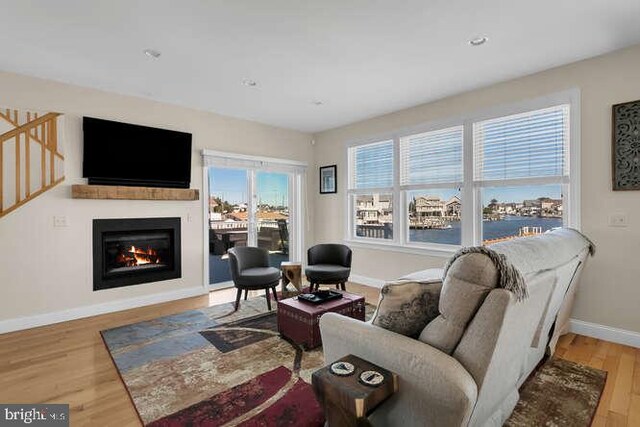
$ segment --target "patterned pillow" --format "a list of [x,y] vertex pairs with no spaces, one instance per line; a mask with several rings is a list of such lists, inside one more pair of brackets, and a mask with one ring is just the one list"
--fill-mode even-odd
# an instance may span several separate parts
[[428,282],[400,281],[385,284],[382,289],[378,306],[371,321],[372,324],[415,339],[428,323],[439,315],[438,307],[439,297],[442,286],[441,281]]

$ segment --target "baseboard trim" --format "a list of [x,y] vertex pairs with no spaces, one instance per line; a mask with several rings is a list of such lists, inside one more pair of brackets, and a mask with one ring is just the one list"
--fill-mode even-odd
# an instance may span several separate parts
[[613,327],[574,319],[570,319],[569,324],[569,330],[574,333],[600,339],[616,343],[630,346],[640,348],[640,333]]
[[59,311],[15,318],[0,321],[0,334],[43,326],[114,312],[182,299],[206,294],[208,292],[202,287],[195,287],[156,294],[124,299]]
[[349,281],[360,284],[378,288],[382,288],[382,287],[386,282],[385,280],[372,278],[364,276],[351,274],[349,280]]

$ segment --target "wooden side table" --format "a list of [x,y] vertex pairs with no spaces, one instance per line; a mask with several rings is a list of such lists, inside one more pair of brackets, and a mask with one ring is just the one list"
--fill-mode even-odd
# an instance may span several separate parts
[[[282,280],[282,294],[283,298],[297,295],[302,292],[302,267],[301,263],[297,262],[281,262]],[[290,283],[295,287],[297,291],[288,291],[286,286]]]
[[[348,362],[355,366],[355,372],[348,376],[339,376],[331,372],[330,367],[333,363],[313,373],[312,382],[315,394],[323,407],[327,421],[329,427],[341,427],[370,426],[367,416],[377,407],[395,393],[398,389],[398,378],[396,374],[353,355],[348,355],[335,362]],[[374,387],[362,384],[359,379],[360,374],[365,371],[378,371],[385,377],[380,385]]]

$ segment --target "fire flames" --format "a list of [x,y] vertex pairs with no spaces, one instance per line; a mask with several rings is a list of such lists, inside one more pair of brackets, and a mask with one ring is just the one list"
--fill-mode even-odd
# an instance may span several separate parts
[[129,267],[147,264],[158,264],[161,262],[156,250],[150,247],[149,246],[146,250],[132,246],[126,250],[122,250],[118,255],[116,261],[119,264]]

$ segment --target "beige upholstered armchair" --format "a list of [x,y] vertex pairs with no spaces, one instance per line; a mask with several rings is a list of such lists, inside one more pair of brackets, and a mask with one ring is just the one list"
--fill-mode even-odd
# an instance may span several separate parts
[[[580,271],[593,247],[580,233],[566,229],[558,229],[540,236],[520,239],[493,245],[489,254],[478,251],[460,254],[449,266],[443,282],[437,279],[443,271],[431,270],[385,285],[377,312],[372,321],[365,323],[332,313],[322,316],[320,324],[326,363],[348,354],[353,354],[396,372],[400,378],[399,391],[372,414],[370,420],[374,426],[501,426],[511,413],[519,398],[518,389],[547,352],[551,352],[559,335],[564,331]],[[384,323],[385,298],[396,301],[403,284],[422,285],[427,300],[433,296],[437,299],[437,310],[417,336],[407,336],[394,331],[392,322]],[[404,332],[407,326],[401,323],[398,327]],[[504,278],[510,274],[511,285]],[[526,287],[518,288],[517,281]]]

